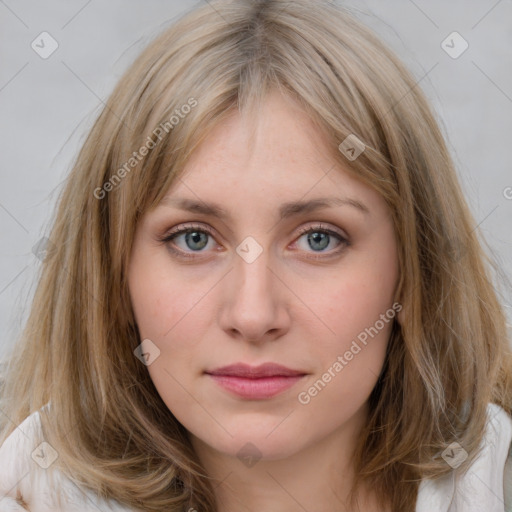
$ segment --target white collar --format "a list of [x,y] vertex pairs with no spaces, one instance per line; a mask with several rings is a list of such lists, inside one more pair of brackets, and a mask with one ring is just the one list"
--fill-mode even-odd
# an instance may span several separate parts
[[416,512],[496,512],[512,512],[512,418],[499,406],[495,404],[488,404],[488,419],[485,435],[481,444],[482,450],[465,474],[460,473],[456,468],[449,474],[436,480],[423,480],[420,484],[416,508]]

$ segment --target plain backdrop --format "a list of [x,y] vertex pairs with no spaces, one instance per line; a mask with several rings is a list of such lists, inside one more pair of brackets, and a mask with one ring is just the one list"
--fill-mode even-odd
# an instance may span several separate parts
[[[84,138],[118,79],[148,42],[184,11],[202,2],[167,0],[0,0],[0,226],[1,234],[0,263],[0,358],[5,355],[16,339],[26,318],[40,264],[35,247],[48,230],[55,203],[71,165]],[[511,0],[367,0],[339,2],[351,7],[360,19],[375,30],[409,67],[434,107],[456,164],[465,193],[476,220],[475,227],[489,243],[492,253],[504,271],[503,282],[512,275],[512,9]],[[512,296],[509,289],[503,299],[510,320]]]

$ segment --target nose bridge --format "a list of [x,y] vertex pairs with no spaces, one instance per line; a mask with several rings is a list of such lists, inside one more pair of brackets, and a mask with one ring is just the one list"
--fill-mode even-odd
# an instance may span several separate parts
[[274,302],[273,289],[274,274],[269,270],[270,263],[270,252],[268,248],[264,248],[252,239],[241,243],[237,249],[237,254],[234,260],[234,270],[232,278],[236,280],[233,289],[237,298],[237,303],[248,306],[257,305],[261,308],[267,303]]
[[279,291],[276,286],[276,277],[270,269],[271,265],[271,253],[268,248],[264,248],[249,240],[245,246],[243,241],[238,248],[234,258],[234,266],[233,271],[229,273],[229,284],[223,307],[222,326],[226,331],[238,331],[238,335],[247,340],[262,340],[268,331],[277,332],[284,328],[286,316],[280,303]]

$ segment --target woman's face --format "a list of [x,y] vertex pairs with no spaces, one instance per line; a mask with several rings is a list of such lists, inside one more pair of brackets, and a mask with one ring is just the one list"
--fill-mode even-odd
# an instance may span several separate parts
[[[400,306],[393,302],[398,276],[397,251],[391,215],[384,200],[370,188],[348,175],[331,156],[319,131],[291,99],[272,92],[259,114],[254,134],[236,113],[217,127],[190,160],[181,179],[173,185],[160,205],[145,215],[138,226],[129,268],[129,290],[140,334],[149,374],[165,404],[190,433],[193,442],[231,456],[243,456],[245,450],[271,460],[290,456],[347,429],[358,432],[365,420],[367,400],[382,368],[391,327]],[[240,364],[255,367],[269,362],[289,369],[268,368],[266,373],[220,368]],[[190,233],[173,233],[185,227]]]

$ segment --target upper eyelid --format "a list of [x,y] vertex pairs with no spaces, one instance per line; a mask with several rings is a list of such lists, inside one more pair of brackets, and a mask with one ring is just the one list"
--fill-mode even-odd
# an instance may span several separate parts
[[178,225],[178,226],[166,231],[162,237],[165,237],[182,234],[185,232],[194,230],[195,229],[199,231],[204,231],[212,235],[218,232],[217,231],[207,226],[200,224],[191,224],[189,225]]
[[[178,226],[166,231],[163,236],[164,237],[181,234],[190,230],[196,229],[199,231],[203,230],[209,234],[213,235],[219,232],[218,231],[206,225],[198,223],[194,223],[187,225],[185,222],[184,225],[178,225]],[[337,227],[336,228],[325,225],[325,221],[316,221],[318,223],[299,228],[299,234],[301,235],[311,230],[325,231],[334,233],[342,238],[348,239],[348,236],[344,232],[344,231]]]
[[314,224],[309,226],[300,228],[299,232],[301,235],[310,231],[324,231],[328,232],[333,233],[343,238],[349,238],[345,233],[340,233],[340,228],[333,228],[323,222],[318,222],[318,224]]

